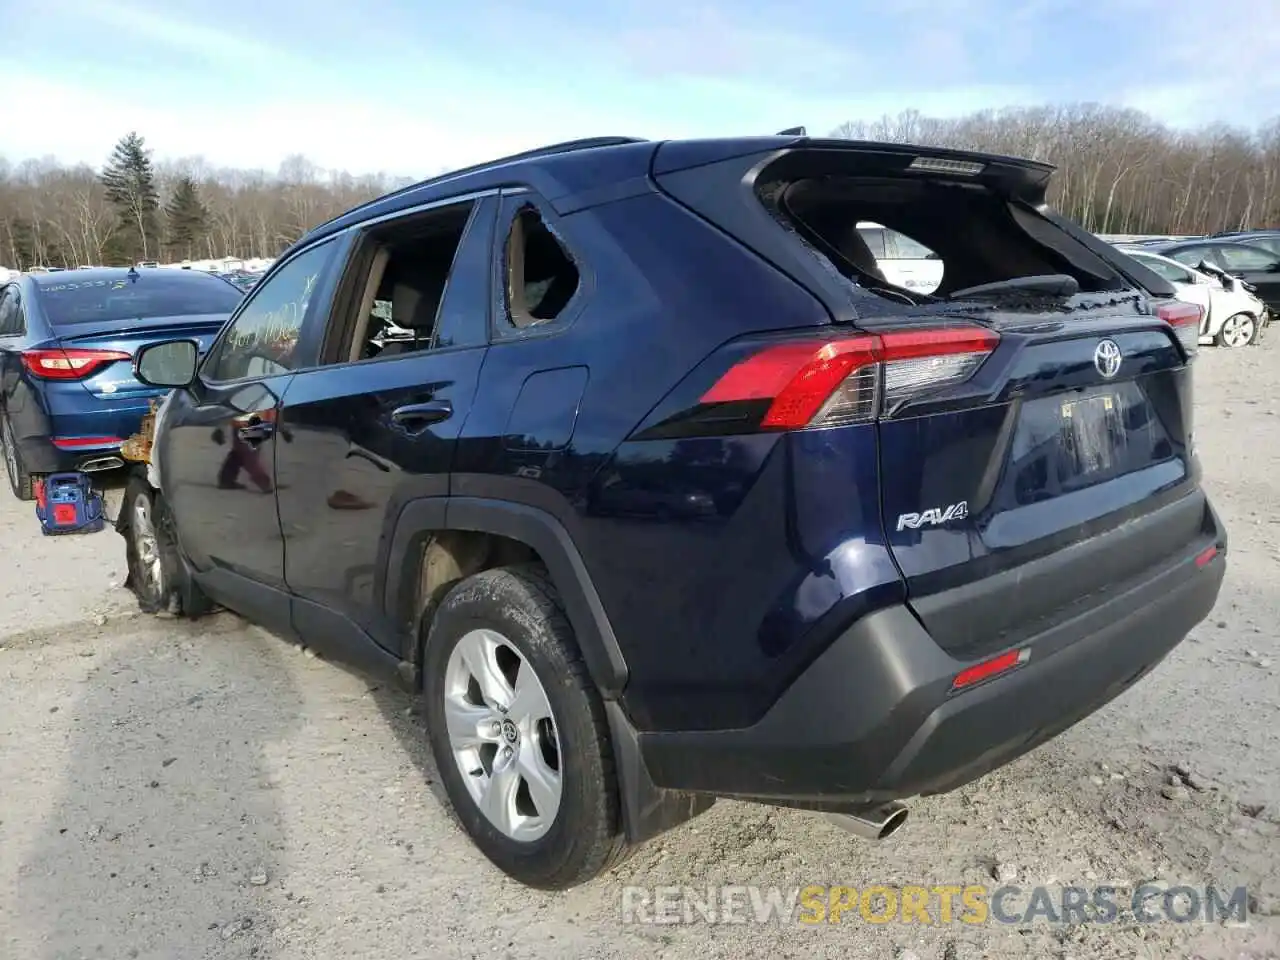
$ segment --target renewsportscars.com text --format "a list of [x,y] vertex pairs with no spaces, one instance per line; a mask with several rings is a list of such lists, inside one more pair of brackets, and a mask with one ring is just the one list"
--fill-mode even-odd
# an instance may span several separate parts
[[629,924],[746,924],[793,923],[808,925],[847,923],[946,925],[951,923],[1027,925],[1033,923],[1068,924],[1129,922],[1152,923],[1248,923],[1248,892],[1242,887],[1143,884],[1131,887],[1107,886],[1078,887],[953,885],[905,886],[872,885],[864,887],[825,885],[785,888],[747,885],[695,887],[680,886],[623,887],[621,898],[621,920]]

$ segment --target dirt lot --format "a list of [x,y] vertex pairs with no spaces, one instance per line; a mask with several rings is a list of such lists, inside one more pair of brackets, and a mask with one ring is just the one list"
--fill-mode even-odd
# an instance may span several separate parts
[[[812,816],[729,802],[643,849],[616,872],[572,893],[542,896],[505,881],[469,844],[447,812],[411,700],[319,660],[226,614],[195,624],[138,617],[122,588],[123,544],[114,532],[55,541],[40,537],[30,506],[0,495],[0,539],[9,558],[0,595],[0,958],[273,958],[596,957],[600,958],[889,957],[943,958],[1280,957],[1280,439],[1280,337],[1260,347],[1233,352],[1205,349],[1198,365],[1199,440],[1211,490],[1233,537],[1230,573],[1216,613],[1152,675],[1109,707],[1035,753],[956,794],[915,803],[907,827],[884,843],[863,842]],[[1128,913],[1106,925],[1000,924],[871,925],[852,912],[839,924],[766,923],[653,925],[622,922],[623,886],[758,884],[769,887],[998,883],[1028,886],[1162,883],[1249,888],[1252,913],[1247,924],[1139,923]]]

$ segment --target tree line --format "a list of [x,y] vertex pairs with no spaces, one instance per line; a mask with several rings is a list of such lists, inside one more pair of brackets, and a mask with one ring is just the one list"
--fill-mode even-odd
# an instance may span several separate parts
[[1057,166],[1047,201],[1058,211],[1098,234],[1202,235],[1226,230],[1280,227],[1280,114],[1250,131],[1219,123],[1188,132],[1170,128],[1140,111],[1092,104],[981,111],[958,119],[931,118],[912,110],[876,121],[843,123],[833,134],[845,138],[879,140],[969,149],[1046,161]]
[[156,162],[141,135],[131,131],[117,143],[100,171],[85,164],[66,166],[48,158],[13,163],[0,157],[0,266],[21,269],[37,266],[123,265],[144,260],[176,261],[186,259],[274,257],[310,228],[350,208],[411,182],[382,175],[354,176],[343,172],[323,170],[300,155],[289,156],[275,172],[217,168],[200,158]]
[[[312,227],[356,205],[406,184],[409,180],[322,170],[302,156],[289,156],[275,172],[215,168],[200,158],[156,162],[142,137],[134,131],[119,140],[100,171],[86,165],[64,166],[52,160],[0,161],[0,265],[20,268],[224,257],[273,257]],[[872,121],[847,122],[832,132],[832,136],[966,148],[1048,161],[1058,167],[1048,199],[1056,209],[1097,233],[1197,234],[1280,225],[1280,115],[1252,130],[1216,125],[1190,131],[1172,129],[1140,111],[1090,104],[983,111],[959,118],[934,118],[910,111]]]

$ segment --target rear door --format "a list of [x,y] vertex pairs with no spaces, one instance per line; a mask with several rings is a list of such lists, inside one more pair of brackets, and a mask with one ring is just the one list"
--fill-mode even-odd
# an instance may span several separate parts
[[497,198],[487,197],[416,213],[403,223],[381,224],[358,239],[325,339],[321,365],[297,373],[281,408],[281,429],[285,442],[276,448],[287,584],[300,601],[295,608],[296,629],[305,637],[332,640],[343,630],[326,619],[336,614],[384,647],[396,648],[400,628],[383,620],[378,559],[403,504],[413,498],[447,496],[457,438],[470,409],[486,350],[490,286],[490,251]]
[[201,584],[227,606],[254,615],[272,627],[288,627],[288,603],[284,598],[284,556],[277,509],[275,461],[278,444],[278,408],[298,365],[307,363],[303,327],[311,313],[326,310],[332,287],[332,264],[344,247],[341,238],[322,241],[279,262],[233,317],[206,357],[194,387],[176,394],[166,410],[165,427],[157,438],[157,453],[164,491],[172,506],[180,542],[202,575]]

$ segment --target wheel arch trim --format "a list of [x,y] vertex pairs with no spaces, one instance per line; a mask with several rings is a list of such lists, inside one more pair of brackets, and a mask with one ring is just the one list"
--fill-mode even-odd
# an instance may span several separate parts
[[[385,612],[395,623],[413,625],[420,611],[414,610],[422,551],[431,535],[440,530],[469,531],[501,536],[523,543],[539,553],[557,587],[592,680],[605,700],[617,700],[625,687],[629,671],[602,602],[578,550],[567,530],[554,516],[542,509],[514,502],[468,497],[429,497],[408,501],[398,513],[386,553],[383,598]],[[413,643],[418,643],[417,629],[408,630]],[[412,649],[404,659],[418,660],[417,651]]]

